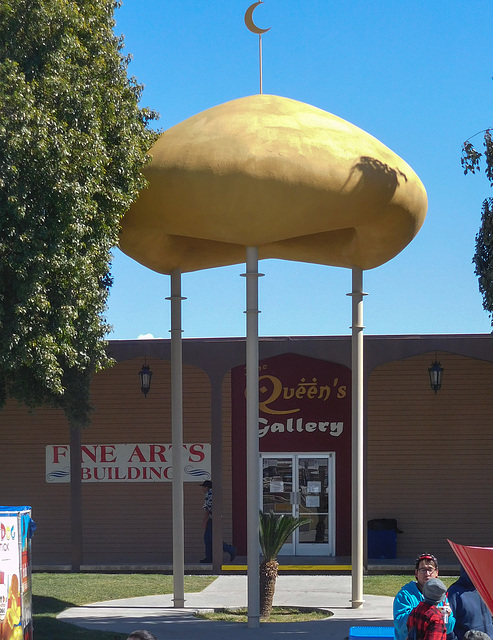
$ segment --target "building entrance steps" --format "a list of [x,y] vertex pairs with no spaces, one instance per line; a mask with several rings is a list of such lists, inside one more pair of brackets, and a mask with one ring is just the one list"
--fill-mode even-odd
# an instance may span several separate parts
[[350,626],[392,626],[392,609],[393,597],[364,595],[364,606],[359,609],[351,609],[351,576],[279,575],[273,604],[327,609],[334,615],[321,621],[297,623],[261,623],[260,629],[252,629],[241,623],[215,622],[199,620],[194,617],[193,612],[206,609],[242,607],[247,605],[247,576],[227,575],[219,577],[202,592],[186,594],[185,609],[173,609],[172,595],[159,595],[96,603],[81,607],[70,608],[59,614],[58,618],[84,628],[124,633],[128,634],[135,629],[148,629],[160,640],[223,640],[230,639],[232,633],[237,633],[246,638],[253,637],[260,640],[281,634],[285,637],[305,635],[311,640],[334,639],[343,640],[349,636]]

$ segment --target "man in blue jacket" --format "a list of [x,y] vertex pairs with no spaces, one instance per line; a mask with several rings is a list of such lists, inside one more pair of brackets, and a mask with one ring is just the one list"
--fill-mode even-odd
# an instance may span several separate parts
[[[407,622],[410,612],[424,600],[423,589],[425,583],[430,579],[437,578],[439,571],[437,558],[431,554],[422,554],[415,560],[415,575],[416,581],[412,581],[404,585],[400,590],[395,597],[393,606],[394,628],[394,632],[395,640],[406,640],[408,632],[407,626]],[[451,610],[450,610],[446,626],[448,634],[452,633],[455,623],[455,619]],[[448,606],[448,600],[444,603]]]
[[462,640],[465,633],[469,630],[481,631],[487,634],[488,636],[493,637],[493,625],[492,616],[478,592],[469,577],[462,565],[459,579],[451,585],[448,591],[448,599],[456,620],[454,632],[458,640]]

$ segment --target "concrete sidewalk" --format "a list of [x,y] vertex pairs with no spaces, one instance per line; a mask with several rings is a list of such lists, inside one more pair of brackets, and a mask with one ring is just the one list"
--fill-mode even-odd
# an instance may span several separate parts
[[285,605],[324,608],[333,613],[331,617],[320,621],[299,623],[262,623],[259,629],[249,629],[246,624],[197,620],[193,614],[197,610],[247,606],[247,576],[220,576],[202,592],[186,594],[185,609],[173,609],[172,595],[150,596],[104,602],[67,609],[57,617],[62,620],[89,629],[127,633],[137,629],[148,629],[160,640],[203,640],[207,638],[231,640],[232,633],[244,639],[256,638],[260,640],[280,636],[287,638],[303,635],[310,636],[310,640],[334,639],[343,640],[348,637],[350,626],[392,626],[392,608],[393,598],[381,596],[365,596],[365,603],[361,609],[351,609],[351,576],[346,576],[280,575],[277,581],[274,605]]

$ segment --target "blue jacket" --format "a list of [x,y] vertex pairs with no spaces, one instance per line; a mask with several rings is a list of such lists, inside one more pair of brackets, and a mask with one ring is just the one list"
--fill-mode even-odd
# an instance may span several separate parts
[[470,579],[465,570],[461,567],[461,573],[460,578],[448,589],[448,598],[456,619],[454,630],[458,640],[462,640],[466,631],[471,630],[479,630],[493,637],[493,625],[492,616]]
[[[395,596],[393,606],[394,628],[394,635],[396,640],[406,640],[408,632],[407,625],[407,621],[410,613],[418,604],[424,600],[424,596],[418,588],[416,581],[405,584]],[[448,635],[453,631],[455,620],[453,613],[450,614],[448,622],[446,626]],[[442,604],[448,604],[447,597]]]

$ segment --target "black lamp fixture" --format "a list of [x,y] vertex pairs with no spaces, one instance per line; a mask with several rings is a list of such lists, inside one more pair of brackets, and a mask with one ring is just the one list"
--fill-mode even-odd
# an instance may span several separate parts
[[139,373],[141,384],[141,389],[145,397],[146,397],[150,389],[151,383],[151,379],[153,374],[148,365],[145,362]]
[[431,389],[436,393],[441,388],[443,369],[440,364],[437,360],[436,353],[435,356],[435,360],[428,369],[430,380]]

